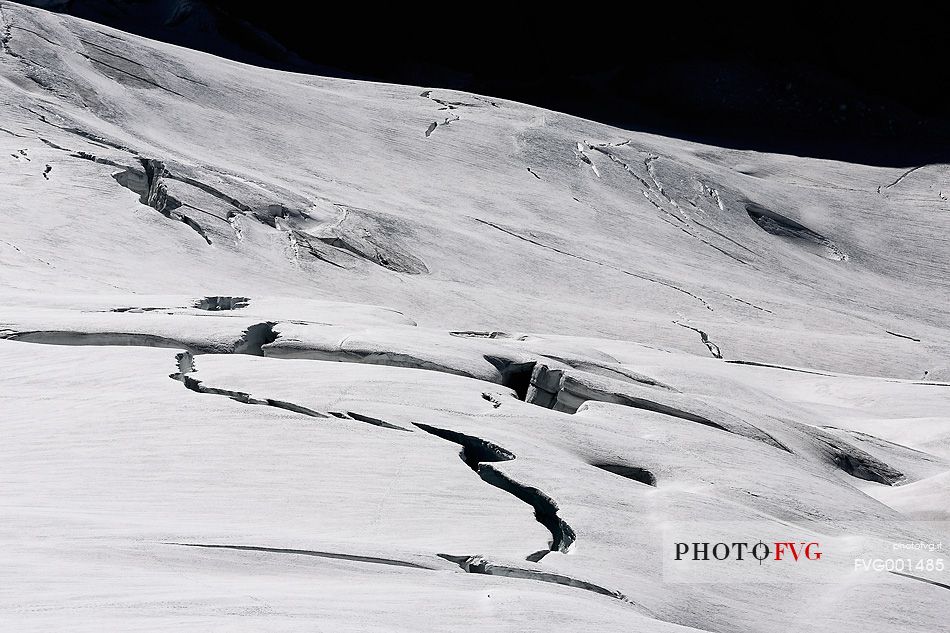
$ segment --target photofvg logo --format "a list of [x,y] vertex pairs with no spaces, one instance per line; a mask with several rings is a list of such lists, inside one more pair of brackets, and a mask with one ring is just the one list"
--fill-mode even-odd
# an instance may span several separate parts
[[810,529],[780,522],[673,522],[665,524],[659,554],[662,560],[664,582],[685,583],[733,583],[766,582],[840,583],[893,582],[895,576],[910,576],[926,582],[946,583],[944,576],[949,568],[943,558],[947,550],[945,544],[927,538],[920,541],[899,540],[890,535],[920,535],[946,533],[947,525],[935,526],[913,521],[833,523],[820,532],[822,526],[815,522]]
[[694,583],[765,582],[815,582],[821,577],[823,568],[828,565],[828,545],[823,536],[804,529],[798,530],[788,525],[771,525],[767,523],[701,522],[670,523],[665,528],[662,549],[664,580],[668,582]]
[[775,541],[768,543],[761,540],[753,543],[739,541],[711,543],[707,541],[674,542],[675,560],[680,561],[687,557],[694,561],[723,561],[732,559],[738,561],[757,561],[760,565],[767,561],[788,561],[792,562],[807,561],[816,561],[822,559],[821,544],[817,541]]

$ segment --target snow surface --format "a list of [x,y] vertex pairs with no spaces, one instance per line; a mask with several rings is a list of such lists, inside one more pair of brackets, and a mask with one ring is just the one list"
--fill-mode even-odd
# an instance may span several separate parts
[[[508,101],[449,91],[338,80],[264,70],[144,39],[80,20],[0,1],[0,626],[3,630],[772,631],[950,631],[949,571],[932,569],[899,574],[857,571],[858,556],[907,557],[894,543],[950,543],[950,177],[943,165],[891,169],[716,148],[622,130]],[[673,564],[672,534],[691,541],[820,541],[823,560],[791,565]]]

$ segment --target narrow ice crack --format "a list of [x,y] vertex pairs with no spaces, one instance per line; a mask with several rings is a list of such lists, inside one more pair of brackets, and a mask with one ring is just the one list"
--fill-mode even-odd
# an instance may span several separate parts
[[60,46],[60,44],[51,40],[45,36],[38,32],[18,25],[10,25],[10,28],[20,30],[31,34],[41,39],[54,46]]
[[[751,267],[750,263],[716,245],[701,237],[684,226],[677,225],[661,217],[661,219],[676,228],[699,241],[705,245],[730,258],[739,263]],[[684,220],[670,213],[665,209],[657,204],[652,200],[648,198],[657,208],[669,216],[674,218],[684,224],[688,225],[688,220]]]
[[491,394],[486,392],[482,392],[482,398],[492,404],[493,408],[499,408],[502,403],[496,398]]
[[[25,106],[21,106],[21,108],[39,119],[40,121],[57,129],[85,138],[88,142],[108,148],[120,150],[135,155],[139,153],[132,149],[76,127],[61,125],[51,122],[45,115]],[[47,141],[43,141],[52,146],[54,145]]]
[[439,557],[456,564],[465,572],[470,573],[538,581],[576,588],[613,598],[629,604],[636,604],[619,591],[606,588],[600,585],[551,571],[532,569],[524,569],[495,563],[480,555],[468,556],[455,556],[447,554],[438,554]]
[[[480,555],[468,556],[457,556],[440,553],[436,557],[456,565],[464,572],[555,584],[587,591],[615,599],[647,611],[622,593],[585,580],[547,570],[527,569],[497,564]],[[302,556],[369,564],[430,571],[440,571],[443,567],[393,558],[361,555],[315,550],[231,544],[180,542],[163,542],[164,545],[180,547]]]
[[707,348],[714,358],[722,359],[722,354],[720,348],[714,343],[710,339],[706,332],[697,328],[676,321],[672,321],[676,324],[687,329],[689,329],[699,334],[702,342]]
[[727,294],[727,296],[737,302],[744,304],[761,311],[766,312],[770,314],[774,314],[774,312],[770,310],[757,305],[734,296]]
[[595,149],[585,142],[578,141],[576,145],[575,153],[580,160],[590,166],[596,176],[600,179],[601,175],[600,172],[584,149]]
[[[233,212],[229,212],[227,216],[227,221],[232,228],[235,234],[236,241],[239,242],[243,241],[244,237],[243,229],[241,227],[239,223],[240,214]],[[292,240],[292,246],[295,245]]]
[[790,367],[753,361],[739,360],[724,360],[724,363],[744,365],[767,368],[777,369],[802,373],[825,376],[832,376],[832,374],[809,370]]
[[39,138],[39,140],[48,146],[54,149],[67,152],[73,152],[70,149],[63,147],[44,138]]
[[689,296],[703,304],[706,309],[713,311],[712,307],[702,298],[684,289],[665,281],[634,272],[603,262],[572,253],[543,243],[532,238],[524,236],[518,233],[491,222],[477,218],[472,218],[477,222],[489,226],[516,238],[555,252],[593,264],[611,269],[626,275],[664,286]]
[[413,423],[420,429],[432,435],[461,446],[460,456],[467,466],[477,473],[482,480],[514,496],[534,508],[536,520],[549,530],[552,536],[549,546],[550,551],[569,552],[576,538],[574,530],[558,514],[558,505],[549,496],[535,488],[519,483],[506,474],[494,467],[489,463],[514,460],[516,456],[511,452],[483,439],[453,431],[419,423]]
[[124,56],[98,44],[80,37],[76,38],[84,44],[91,46],[109,55],[143,68],[148,68],[145,65],[128,57]]
[[2,3],[0,3],[0,25],[3,25],[0,29],[0,52],[4,52],[15,58],[20,58],[22,57],[11,49],[9,44],[12,38],[11,29],[12,31],[13,26],[6,15]]
[[659,156],[654,154],[649,154],[644,160],[644,164],[657,190],[663,198],[669,202],[674,208],[679,208],[678,203],[667,193],[659,180],[653,163],[659,159]]
[[[165,164],[160,160],[140,158],[141,170],[134,168],[125,168],[125,171],[112,175],[119,184],[140,195],[140,202],[145,205],[151,207],[167,218],[178,221],[183,223],[200,235],[210,247],[213,243],[204,228],[194,219],[176,210],[184,205],[181,201],[168,193],[167,187],[163,181],[168,174]],[[80,153],[80,157],[121,167],[113,162]],[[223,221],[227,220],[214,216]]]
[[[440,105],[439,110],[445,110],[449,111],[454,110],[461,106],[474,107],[484,107],[479,104],[460,102],[452,102],[436,98],[431,96],[432,90],[426,90],[419,95],[422,97],[428,99]],[[429,138],[434,131],[440,126],[446,126],[454,122],[462,120],[457,114],[453,114],[449,117],[443,117],[443,122],[432,121],[425,131],[425,137]]]
[[919,166],[913,167],[903,172],[900,176],[890,183],[881,187],[879,187],[878,192],[881,193],[882,189],[885,190],[894,187],[902,182],[906,178],[913,173],[920,169],[926,165],[921,165]]
[[715,200],[720,211],[724,211],[725,207],[720,193],[717,189],[709,186],[704,183],[700,183],[701,188],[703,192],[707,195],[711,197]]
[[149,85],[180,97],[184,98],[184,95],[178,92],[164,86],[150,79],[142,77],[133,73],[83,53],[77,53],[82,57],[94,63],[99,64],[117,72],[121,73]]
[[607,150],[604,146],[600,145],[591,146],[590,144],[586,146],[608,157],[613,162],[619,165],[639,182],[645,188],[650,189],[651,185],[643,178],[627,163]]
[[365,563],[430,570],[435,570],[437,567],[430,567],[416,563],[394,559],[323,551],[241,545],[167,542],[163,544],[185,547],[215,549],[235,550],[298,555]]
[[[444,99],[440,99],[432,96],[432,90],[427,90],[419,94],[419,96],[430,100],[440,105],[440,110],[454,110],[460,107],[473,107],[477,108],[486,106],[478,103],[458,101],[449,101]],[[488,105],[499,107],[497,104],[489,100],[472,95],[472,97],[481,101]]]
[[325,413],[291,402],[269,398],[256,398],[245,392],[205,386],[202,382],[191,375],[197,372],[193,355],[189,352],[183,352],[176,355],[176,360],[178,371],[168,376],[182,383],[188,389],[197,393],[224,396],[243,404],[268,406],[289,411],[310,417],[328,419],[333,418],[358,421],[378,427],[407,432],[413,432],[409,429],[391,424],[375,418],[351,412],[329,412]]
[[886,333],[896,337],[906,339],[917,342],[921,342],[921,339],[916,338],[911,336],[898,333],[889,330],[885,330]]
[[897,571],[890,571],[892,574],[903,577],[915,580],[921,582],[930,584],[941,588],[950,590],[950,584],[947,584],[928,579],[905,573]]
[[745,250],[753,255],[758,255],[757,253],[743,244],[729,237],[707,225],[700,222],[694,218],[690,218],[692,223],[720,237]]
[[650,389],[632,384],[622,388],[601,385],[584,378],[583,374],[573,375],[562,369],[552,369],[538,362],[535,366],[530,379],[530,385],[526,402],[567,414],[577,414],[587,402],[601,402],[645,410],[699,424],[722,431],[744,436],[787,452],[792,451],[765,431],[734,416],[672,391]]
[[[637,173],[635,169],[612,152],[608,151],[607,147],[614,147],[621,144],[607,144],[591,145],[586,146],[606,156],[636,179],[643,188],[642,194],[656,209],[684,225],[694,224],[724,239],[756,256],[756,253],[744,245],[714,229],[694,219],[667,192],[657,176],[654,164],[660,157],[654,154],[648,154],[644,161],[644,166],[652,182],[648,181]],[[683,226],[674,225],[678,228],[711,248],[744,265],[752,265],[746,261],[694,233]],[[710,191],[721,210],[725,210],[720,196],[718,190],[712,189],[701,183],[704,191]],[[653,199],[650,194],[654,192],[665,203],[685,217],[681,217]]]

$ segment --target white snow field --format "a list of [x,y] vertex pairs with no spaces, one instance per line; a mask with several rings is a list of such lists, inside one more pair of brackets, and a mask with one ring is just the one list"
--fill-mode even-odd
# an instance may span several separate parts
[[[330,79],[264,70],[125,34],[88,22],[0,1],[0,631],[496,631],[933,632],[950,630],[950,176],[944,165],[894,169],[724,149],[631,132],[504,100],[442,90]],[[693,543],[772,544],[770,558],[697,560]],[[779,542],[814,543],[823,556],[776,560]],[[694,549],[677,562],[679,543]]]

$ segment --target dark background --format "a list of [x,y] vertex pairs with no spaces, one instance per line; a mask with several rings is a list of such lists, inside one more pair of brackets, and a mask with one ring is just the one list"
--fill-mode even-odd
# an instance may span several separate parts
[[592,3],[572,6],[570,15],[550,5],[533,4],[493,8],[486,4],[389,7],[281,1],[253,2],[210,0],[28,0],[23,3],[61,11],[135,33],[254,64],[293,71],[424,86],[452,88],[516,100],[628,128],[725,146],[893,166],[909,166],[932,162],[950,162],[950,60],[939,18],[907,4],[887,4],[886,13],[874,14],[868,7],[832,12],[821,5],[758,5],[726,12],[719,6],[678,4],[660,12],[645,4],[608,5]]

